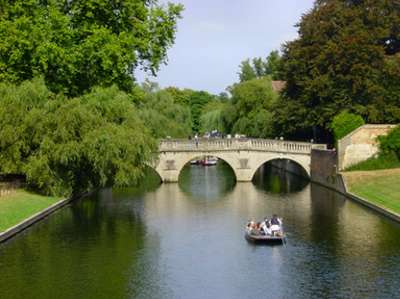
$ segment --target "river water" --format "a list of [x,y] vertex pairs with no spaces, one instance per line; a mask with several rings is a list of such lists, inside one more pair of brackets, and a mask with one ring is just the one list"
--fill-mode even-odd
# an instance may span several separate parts
[[[10,241],[0,245],[0,298],[255,298],[400,298],[400,229],[399,225],[360,206],[325,188],[311,184],[297,177],[269,167],[257,174],[254,183],[236,183],[231,168],[221,163],[216,167],[187,166],[181,174],[180,183],[159,185],[152,179],[146,180],[140,188],[116,189],[105,189],[86,199],[78,201],[54,214]],[[261,219],[274,213],[282,217],[288,237],[287,244],[278,246],[256,246],[245,241],[243,227],[249,219]]]

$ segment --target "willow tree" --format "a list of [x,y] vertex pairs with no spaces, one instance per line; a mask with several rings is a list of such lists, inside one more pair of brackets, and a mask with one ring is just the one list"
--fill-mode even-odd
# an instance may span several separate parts
[[35,79],[18,85],[0,83],[0,173],[9,173],[25,175],[29,185],[37,190],[47,194],[67,196],[74,193],[106,186],[117,185],[125,186],[137,183],[143,175],[147,165],[152,159],[157,146],[149,131],[143,123],[136,108],[132,104],[131,95],[123,92],[114,87],[108,88],[97,88],[84,96],[71,99],[50,92],[42,80]]
[[45,78],[46,83],[53,92],[63,92],[72,96],[80,95],[95,86],[110,86],[114,84],[126,91],[132,88],[134,80],[134,70],[140,67],[154,74],[166,60],[167,49],[174,43],[177,20],[180,16],[183,6],[174,4],[160,5],[157,0],[128,0],[120,1],[98,0],[51,0],[47,1],[37,0],[16,0],[14,1],[0,1],[0,79],[19,83],[39,75]]

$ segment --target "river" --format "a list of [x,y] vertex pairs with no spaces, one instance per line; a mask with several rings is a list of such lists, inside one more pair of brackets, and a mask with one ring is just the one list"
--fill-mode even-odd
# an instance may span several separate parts
[[[154,178],[147,179],[140,188],[105,189],[83,200],[77,201],[30,228],[17,237],[0,245],[0,298],[219,298],[398,298],[400,293],[400,226],[388,219],[368,210],[332,191],[271,167],[266,167],[256,175],[254,183],[235,183],[234,174],[227,164],[220,163],[215,167],[187,166],[182,172],[179,184],[158,184]],[[261,219],[274,213],[282,217],[287,235],[287,244],[278,246],[256,246],[245,241],[243,227],[249,219]]]

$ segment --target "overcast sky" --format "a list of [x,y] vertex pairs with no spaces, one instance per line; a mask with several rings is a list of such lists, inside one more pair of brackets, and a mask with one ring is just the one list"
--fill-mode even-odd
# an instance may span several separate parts
[[313,4],[314,0],[170,0],[170,2],[181,3],[185,6],[183,17],[179,22],[175,43],[168,53],[168,65],[162,66],[156,78],[151,77],[138,71],[137,77],[140,82],[147,77],[152,81],[158,82],[161,87],[175,86],[181,88],[188,88],[208,91],[217,95],[226,89],[226,87],[238,81],[238,71],[240,62],[247,58],[258,57],[265,57],[273,50],[278,50],[285,41],[292,40],[297,37],[297,29],[293,26],[299,22],[301,15],[310,10]]

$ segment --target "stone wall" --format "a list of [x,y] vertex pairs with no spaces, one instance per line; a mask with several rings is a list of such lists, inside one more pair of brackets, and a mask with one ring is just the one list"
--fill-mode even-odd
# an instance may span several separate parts
[[355,130],[343,138],[338,141],[338,166],[339,170],[343,170],[353,165],[372,157],[377,154],[379,150],[377,141],[377,137],[382,135],[386,135],[389,131],[395,127],[395,125],[364,125]]
[[346,193],[345,187],[341,175],[337,171],[337,160],[338,156],[336,150],[323,150],[313,149],[311,153],[311,181],[317,183],[341,193]]

